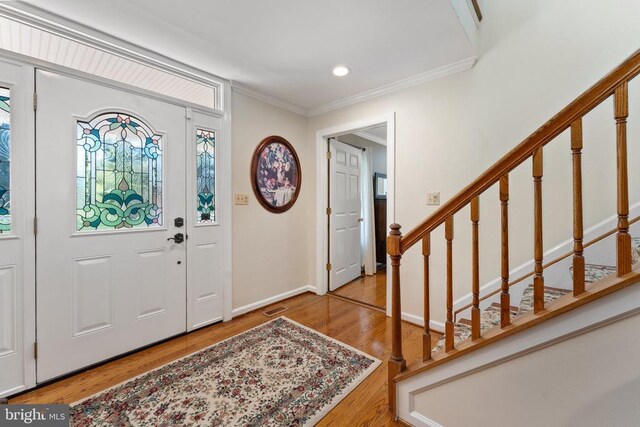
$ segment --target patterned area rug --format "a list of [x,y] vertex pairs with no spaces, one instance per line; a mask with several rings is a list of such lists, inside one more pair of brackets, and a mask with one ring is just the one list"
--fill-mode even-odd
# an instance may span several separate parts
[[120,384],[72,405],[71,410],[71,426],[81,426],[299,426],[315,424],[382,363],[374,358],[284,317],[276,319]]

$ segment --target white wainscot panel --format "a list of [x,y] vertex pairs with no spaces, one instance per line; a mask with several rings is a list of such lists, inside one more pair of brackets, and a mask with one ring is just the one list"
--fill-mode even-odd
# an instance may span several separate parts
[[211,298],[216,297],[221,287],[221,283],[219,283],[220,271],[220,259],[219,246],[217,242],[208,242],[195,245],[194,261],[196,268],[194,269],[195,273],[195,279],[194,288],[196,293],[195,297],[196,301],[200,301]]
[[16,343],[17,320],[16,317],[17,312],[16,307],[16,271],[15,266],[5,266],[0,268],[0,357],[15,353]]
[[137,259],[137,278],[136,282],[137,292],[137,315],[138,319],[158,314],[164,312],[166,307],[165,298],[165,284],[167,280],[167,272],[166,267],[168,262],[166,249],[158,249],[156,250],[139,252]]
[[111,327],[113,323],[113,294],[112,257],[108,255],[74,260],[73,283],[73,307],[74,337]]

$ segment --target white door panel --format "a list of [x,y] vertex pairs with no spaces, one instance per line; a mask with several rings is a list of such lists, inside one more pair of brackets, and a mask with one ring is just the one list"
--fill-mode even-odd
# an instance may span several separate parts
[[30,99],[33,88],[28,77],[29,68],[17,64],[1,61],[0,66],[0,396],[10,395],[35,385],[35,364],[32,351],[35,338],[34,296],[34,237],[31,225],[33,220],[33,147],[29,140],[32,117]]
[[219,209],[220,195],[220,186],[216,178],[220,175],[218,171],[222,151],[229,146],[223,135],[221,118],[194,111],[187,127],[187,157],[190,171],[187,184],[187,208],[188,252],[187,329],[190,330],[223,320],[223,281],[224,275],[222,258],[224,249],[222,227],[228,227],[229,219],[224,217],[224,210]]
[[38,109],[36,118],[38,243],[38,381],[44,381],[182,332],[186,331],[186,244],[167,240],[177,233],[185,233],[186,228],[173,225],[176,218],[185,218],[185,108],[73,78],[37,70]]
[[330,234],[330,261],[332,265],[330,276],[330,290],[334,290],[360,276],[361,272],[360,218],[361,212],[360,177],[361,151],[356,148],[332,139],[330,143],[330,149],[332,153],[330,164],[331,202]]

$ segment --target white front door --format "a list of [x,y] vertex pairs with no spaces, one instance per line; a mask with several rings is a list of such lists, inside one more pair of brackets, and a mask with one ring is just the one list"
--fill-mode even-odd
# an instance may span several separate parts
[[35,385],[35,365],[33,355],[35,324],[34,282],[35,278],[33,221],[33,145],[29,143],[32,121],[30,101],[32,90],[27,67],[2,61],[0,65],[0,396],[10,395]]
[[329,174],[330,178],[330,260],[331,266],[329,288],[332,291],[353,280],[361,275],[361,247],[360,243],[361,211],[360,179],[361,169],[361,150],[343,143],[332,138],[330,142],[331,157]]
[[227,227],[230,219],[225,217],[226,211],[219,208],[224,202],[220,196],[222,187],[216,178],[223,175],[218,170],[225,165],[219,161],[224,150],[231,149],[222,131],[222,118],[197,111],[192,113],[187,128],[187,159],[189,171],[187,189],[188,258],[187,283],[187,329],[190,330],[223,320],[223,307],[224,253],[229,250],[224,244],[223,228]]
[[74,78],[39,70],[35,73],[38,104],[36,116],[36,205],[38,220],[37,251],[37,297],[38,381],[42,382],[179,333],[186,331],[186,243],[174,237],[179,233],[185,234],[186,225],[179,226],[178,218],[185,219],[185,108]]

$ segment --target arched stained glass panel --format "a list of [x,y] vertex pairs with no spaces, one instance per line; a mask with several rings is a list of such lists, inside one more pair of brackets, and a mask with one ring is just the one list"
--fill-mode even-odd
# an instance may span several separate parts
[[196,159],[197,199],[197,223],[211,223],[215,222],[215,146],[216,132],[197,128],[196,133]]
[[163,198],[162,137],[137,118],[126,114],[113,112],[100,115],[89,121],[77,121],[77,231],[117,230],[158,227],[163,224],[162,202]]
[[11,176],[10,159],[11,146],[10,135],[10,115],[11,111],[10,102],[10,89],[0,87],[0,234],[11,232],[10,174]]

